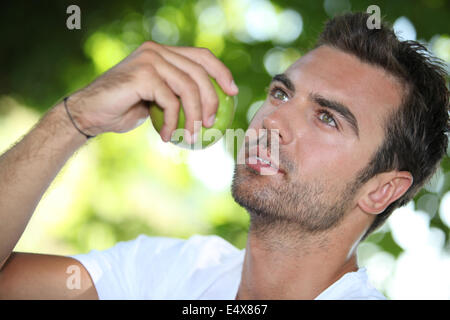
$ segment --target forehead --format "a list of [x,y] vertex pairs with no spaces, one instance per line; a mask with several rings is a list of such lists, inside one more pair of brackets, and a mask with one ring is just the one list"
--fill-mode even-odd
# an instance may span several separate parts
[[401,104],[402,88],[399,82],[392,76],[380,68],[361,61],[357,57],[326,45],[313,50],[295,62],[285,73],[293,82],[299,95],[306,96],[312,92],[345,104],[355,116],[358,122],[361,137],[370,137],[373,141],[375,132],[380,144],[384,134],[382,126],[387,115]]

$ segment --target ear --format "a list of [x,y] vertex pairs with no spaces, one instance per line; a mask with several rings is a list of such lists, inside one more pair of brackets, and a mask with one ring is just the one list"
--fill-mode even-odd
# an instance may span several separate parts
[[404,171],[393,171],[389,172],[378,174],[366,183],[362,197],[358,200],[358,206],[367,213],[374,214],[382,213],[389,205],[401,197],[409,188],[413,182],[413,178],[410,172]]

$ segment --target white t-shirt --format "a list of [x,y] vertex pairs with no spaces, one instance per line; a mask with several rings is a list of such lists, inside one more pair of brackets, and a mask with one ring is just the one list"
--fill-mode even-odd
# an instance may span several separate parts
[[[141,235],[134,240],[125,242],[120,242],[113,247],[103,251],[93,250],[86,254],[71,256],[83,264],[91,276],[93,280],[100,299],[126,299],[195,300],[199,299],[214,300],[234,300],[240,283],[245,249],[239,250],[227,241],[216,235],[205,236],[195,235],[186,240],[173,238],[159,237],[152,237]],[[356,272],[350,272],[346,274],[320,294],[316,299],[384,299],[386,298],[369,283],[365,269],[361,268]]]

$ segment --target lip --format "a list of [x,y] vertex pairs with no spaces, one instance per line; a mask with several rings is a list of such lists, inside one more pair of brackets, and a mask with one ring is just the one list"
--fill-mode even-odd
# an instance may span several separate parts
[[[261,168],[269,168],[273,169],[275,173],[285,174],[285,171],[280,168],[278,163],[275,162],[270,156],[270,150],[257,146],[247,151],[246,150],[246,154],[245,161],[246,165],[257,171],[261,172]],[[267,161],[271,163],[271,165],[266,164],[258,160],[257,157],[261,158],[263,160]],[[260,152],[264,150],[266,152]]]

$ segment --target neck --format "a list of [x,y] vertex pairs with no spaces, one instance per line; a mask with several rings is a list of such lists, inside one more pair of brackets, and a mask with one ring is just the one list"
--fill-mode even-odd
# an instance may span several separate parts
[[248,237],[240,286],[237,294],[236,299],[313,299],[345,274],[358,269],[356,261],[355,249],[359,239],[353,236],[342,225],[326,231],[312,234],[301,230],[292,224],[280,222],[273,223],[269,226],[258,225],[258,222],[252,219]]

